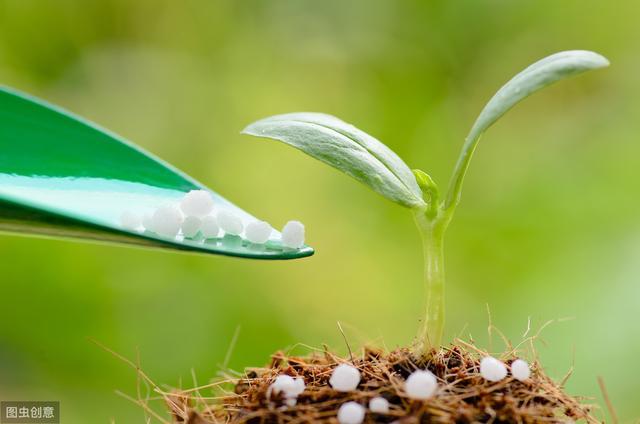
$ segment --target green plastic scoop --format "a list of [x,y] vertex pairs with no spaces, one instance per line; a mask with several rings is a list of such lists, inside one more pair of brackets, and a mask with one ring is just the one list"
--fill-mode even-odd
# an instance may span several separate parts
[[120,217],[125,210],[139,214],[152,213],[154,209],[164,204],[177,202],[186,192],[195,189],[206,189],[212,192],[216,207],[233,211],[246,224],[255,218],[193,179],[131,143],[112,133],[65,110],[10,88],[0,86],[0,231],[12,233],[92,240],[260,259],[291,259],[313,255],[313,249],[307,246],[297,249],[284,249],[279,240],[281,235],[275,231],[265,245],[252,244],[240,237],[228,235],[212,239],[165,238],[151,232],[129,231],[120,226]]

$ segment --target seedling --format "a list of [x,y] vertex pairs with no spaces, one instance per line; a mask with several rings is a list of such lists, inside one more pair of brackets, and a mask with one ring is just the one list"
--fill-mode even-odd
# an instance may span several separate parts
[[432,348],[440,346],[444,327],[444,296],[445,278],[443,256],[443,240],[445,232],[459,203],[464,179],[472,156],[483,133],[513,106],[533,93],[555,82],[586,71],[608,66],[608,60],[601,55],[588,51],[567,51],[551,55],[529,66],[500,88],[486,105],[473,125],[464,143],[446,192],[443,196],[439,187],[427,173],[416,169],[412,171],[399,156],[375,138],[335,117],[319,113],[295,113],[273,116],[251,123],[242,133],[281,141],[302,151],[313,157],[334,167],[360,181],[385,197],[412,211],[423,241],[425,266],[426,308],[424,319],[418,334],[415,354],[424,355]]

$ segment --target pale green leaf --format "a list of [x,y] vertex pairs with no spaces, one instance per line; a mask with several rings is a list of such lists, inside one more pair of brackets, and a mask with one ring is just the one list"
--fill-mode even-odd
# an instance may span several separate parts
[[367,185],[380,194],[397,203],[410,208],[421,208],[425,206],[421,191],[411,170],[393,151],[373,137],[333,116],[319,113],[292,113],[269,117],[250,124],[242,132],[246,134],[278,140],[297,148],[311,156],[342,171]]
[[472,155],[482,134],[503,115],[516,104],[533,93],[553,83],[586,71],[609,66],[609,61],[604,57],[591,51],[576,50],[556,53],[540,60],[531,65],[515,76],[497,91],[484,108],[475,122],[464,144],[453,174],[445,204],[445,208],[450,210],[456,206],[460,198],[462,183]]
[[589,70],[605,67],[609,65],[609,61],[604,57],[591,51],[576,50],[556,53],[532,64],[514,77],[502,87],[498,91],[487,104],[477,119],[469,134],[469,138],[477,137],[500,118],[504,114],[516,104],[533,93],[553,83]]

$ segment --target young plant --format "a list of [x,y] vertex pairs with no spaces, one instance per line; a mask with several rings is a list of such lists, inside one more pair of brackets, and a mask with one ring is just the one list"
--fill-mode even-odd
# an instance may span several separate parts
[[319,113],[295,113],[272,116],[252,123],[243,130],[245,134],[278,140],[301,150],[311,156],[336,168],[365,184],[380,194],[412,211],[423,241],[425,270],[424,277],[426,292],[426,312],[418,334],[415,354],[424,355],[432,348],[440,346],[444,327],[444,289],[445,281],[443,255],[443,237],[460,199],[463,181],[471,159],[480,138],[488,128],[517,103],[531,94],[555,82],[588,70],[609,66],[608,60],[601,55],[588,51],[566,51],[554,54],[532,64],[514,77],[498,90],[483,109],[466,138],[452,175],[446,194],[442,196],[439,188],[428,174],[420,170],[412,170],[390,149],[375,138],[335,117]]

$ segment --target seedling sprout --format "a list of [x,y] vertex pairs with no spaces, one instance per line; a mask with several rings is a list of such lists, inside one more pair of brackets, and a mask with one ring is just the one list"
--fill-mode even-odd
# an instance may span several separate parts
[[[426,310],[414,350],[417,355],[423,355],[441,344],[444,326],[444,297],[445,277],[443,257],[443,241],[445,232],[459,203],[464,179],[472,156],[483,133],[504,114],[516,104],[533,93],[555,82],[586,71],[608,66],[608,60],[595,52],[574,50],[557,53],[532,64],[507,82],[488,102],[473,125],[465,140],[445,194],[427,173],[417,169],[412,171],[399,156],[375,138],[335,117],[319,113],[294,113],[272,116],[253,123],[246,127],[243,133],[255,136],[279,140],[351,176],[390,200],[411,210],[423,240],[425,269],[424,276],[426,291]],[[283,231],[283,243],[287,231]]]

